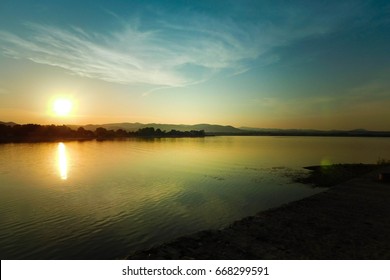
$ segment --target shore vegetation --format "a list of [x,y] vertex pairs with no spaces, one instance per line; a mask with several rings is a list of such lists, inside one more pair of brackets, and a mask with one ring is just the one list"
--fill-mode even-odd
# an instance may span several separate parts
[[128,131],[121,129],[111,130],[101,127],[96,128],[95,131],[87,130],[82,127],[76,129],[72,129],[67,126],[30,124],[9,126],[9,125],[0,124],[0,142],[6,143],[9,142],[39,142],[52,141],[75,140],[91,140],[95,139],[100,140],[124,138],[166,138],[189,137],[204,137],[205,133],[204,130],[180,131],[177,130],[165,131],[151,127],[141,128],[136,131]]
[[365,164],[361,163],[355,164],[340,164],[324,165],[303,167],[308,170],[311,172],[303,174],[301,173],[294,177],[294,181],[299,183],[310,184],[316,187],[332,187],[352,179],[363,174],[371,172],[381,167],[390,166],[390,160],[379,158],[376,164]]

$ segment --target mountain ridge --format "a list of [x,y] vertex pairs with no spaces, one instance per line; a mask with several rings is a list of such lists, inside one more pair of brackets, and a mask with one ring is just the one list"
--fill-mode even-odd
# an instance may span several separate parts
[[152,127],[164,131],[176,130],[180,131],[203,130],[207,133],[242,133],[246,132],[242,130],[229,125],[226,126],[213,124],[197,124],[193,125],[177,124],[172,124],[150,123],[145,124],[141,123],[128,123],[110,123],[97,125],[93,124],[84,125],[83,127],[88,130],[94,130],[99,127],[102,127],[108,129],[123,129],[129,131],[135,131],[141,128]]
[[[258,136],[345,136],[390,137],[390,131],[373,131],[360,128],[349,130],[336,130],[300,129],[261,128],[245,127],[241,127],[237,128],[230,125],[209,124],[205,123],[191,125],[181,124],[144,123],[134,122],[136,123],[124,122],[119,123],[94,124],[80,125],[65,125],[70,128],[75,129],[82,127],[87,130],[95,131],[97,128],[102,127],[108,130],[116,130],[121,129],[132,132],[148,127],[152,127],[156,129],[160,129],[162,131],[169,131],[174,130],[179,131],[204,130],[207,135],[235,135]],[[7,125],[12,126],[17,125],[17,123],[11,122],[4,122],[0,121],[0,125]]]

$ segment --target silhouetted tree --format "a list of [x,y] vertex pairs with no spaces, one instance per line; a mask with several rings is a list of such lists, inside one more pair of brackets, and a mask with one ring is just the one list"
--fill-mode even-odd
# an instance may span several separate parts
[[95,137],[95,135],[92,131],[84,129],[83,127],[79,127],[76,132],[77,138],[82,138],[91,139]]
[[115,137],[121,138],[128,137],[128,133],[124,130],[123,129],[119,129],[115,131]]
[[114,138],[137,137],[155,138],[168,137],[204,137],[205,135],[204,131],[187,131],[185,132],[174,130],[167,132],[160,129],[155,130],[153,127],[142,128],[135,132],[128,132],[122,129],[115,130],[108,130],[102,127],[97,128],[94,132],[81,127],[76,130],[74,130],[64,125],[60,126],[52,125],[46,125],[44,126],[36,124],[17,125],[11,126],[3,124],[0,124],[0,142],[25,141],[50,141],[68,139],[110,139]]
[[96,127],[95,134],[97,138],[106,138],[108,137],[108,133],[107,129],[106,129],[102,127],[98,127],[97,129]]
[[154,137],[155,135],[155,129],[152,127],[145,127],[147,128],[142,128],[137,131],[136,135],[142,137]]

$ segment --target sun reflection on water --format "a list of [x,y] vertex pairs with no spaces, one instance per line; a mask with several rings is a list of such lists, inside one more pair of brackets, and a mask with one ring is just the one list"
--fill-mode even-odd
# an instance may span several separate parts
[[68,177],[68,166],[67,168],[68,161],[67,157],[66,148],[65,144],[61,142],[61,143],[58,144],[58,166],[60,177],[62,180],[66,180]]

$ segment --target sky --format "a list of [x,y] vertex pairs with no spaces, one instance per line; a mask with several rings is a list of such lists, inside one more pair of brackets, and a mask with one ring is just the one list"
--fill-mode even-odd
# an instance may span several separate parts
[[[260,1],[255,0],[193,1],[126,1],[122,0],[50,1],[0,0],[0,121],[47,124],[99,124],[117,122],[192,124],[205,123],[263,128],[350,129],[390,130],[390,1]],[[69,114],[56,114],[52,105],[60,98],[70,101],[73,106]]]

